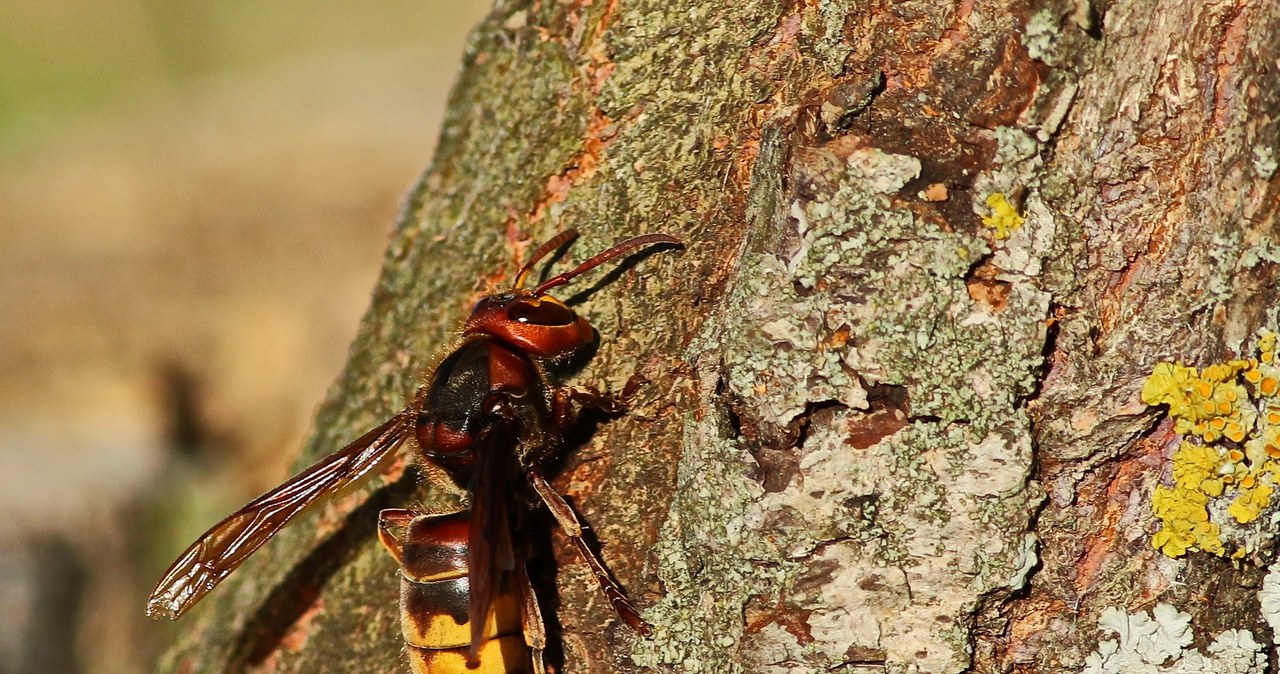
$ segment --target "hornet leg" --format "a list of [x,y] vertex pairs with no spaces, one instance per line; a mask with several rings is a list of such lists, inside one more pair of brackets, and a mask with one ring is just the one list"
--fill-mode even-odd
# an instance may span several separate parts
[[400,566],[403,566],[403,541],[397,536],[396,532],[403,533],[408,525],[418,514],[412,510],[395,508],[380,510],[379,517],[378,535],[379,540]]
[[618,414],[628,411],[628,400],[635,394],[644,379],[636,374],[629,379],[620,394],[616,395],[601,392],[595,388],[588,385],[580,386],[567,386],[557,387],[552,390],[552,400],[553,420],[558,429],[564,430],[571,424],[576,415],[573,408],[573,402],[584,408],[596,409],[607,414]]
[[546,638],[545,625],[534,589],[529,579],[525,564],[521,562],[516,565],[514,581],[518,584],[521,598],[521,608],[522,626],[525,643],[531,651],[534,668],[534,674],[545,674],[545,667],[543,659],[543,653],[546,647]]
[[612,578],[601,560],[582,538],[583,527],[569,504],[555,491],[538,471],[531,470],[527,472],[529,481],[564,531],[574,542],[614,610],[626,624],[641,635],[650,636],[653,628],[641,616],[639,612],[627,597],[618,583]]

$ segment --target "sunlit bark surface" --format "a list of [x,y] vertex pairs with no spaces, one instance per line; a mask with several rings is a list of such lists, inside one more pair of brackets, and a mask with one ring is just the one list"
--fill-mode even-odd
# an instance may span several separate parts
[[[323,410],[306,456],[313,459],[400,407],[464,313],[489,284],[506,282],[530,244],[565,226],[585,233],[571,259],[633,232],[670,231],[688,242],[683,254],[654,256],[597,284],[579,309],[601,333],[599,353],[574,379],[617,390],[635,372],[648,379],[628,415],[586,428],[554,480],[591,522],[605,559],[657,628],[647,641],[621,627],[564,537],[544,535],[540,585],[555,645],[550,662],[562,672],[1079,672],[1109,634],[1098,621],[1167,605],[1189,614],[1189,637],[1166,660],[1212,658],[1216,671],[1259,671],[1265,652],[1197,651],[1228,630],[1247,630],[1260,646],[1272,640],[1256,595],[1271,558],[1267,535],[1235,562],[1195,550],[1175,560],[1153,549],[1152,495],[1182,438],[1138,394],[1157,360],[1210,364],[1251,350],[1257,329],[1275,325],[1279,4],[1254,2],[1080,4],[985,2],[615,2],[500,4],[473,36],[436,159],[405,209],[351,361]],[[402,672],[394,568],[372,536],[377,509],[430,497],[396,476],[283,535],[219,592],[161,664],[162,671]],[[1094,656],[1090,671],[1127,671]]]

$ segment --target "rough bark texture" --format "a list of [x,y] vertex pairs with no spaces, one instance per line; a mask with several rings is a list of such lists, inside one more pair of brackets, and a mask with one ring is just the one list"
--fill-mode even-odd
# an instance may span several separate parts
[[[397,409],[485,285],[505,282],[531,242],[569,225],[585,232],[575,256],[637,231],[670,231],[689,242],[684,254],[655,256],[599,285],[582,309],[602,335],[600,352],[576,378],[616,389],[637,370],[649,378],[630,415],[602,424],[569,456],[556,481],[593,524],[607,561],[658,629],[646,642],[621,629],[570,548],[553,536],[557,598],[547,597],[565,672],[1079,671],[1099,644],[1098,617],[1108,606],[1136,612],[1163,601],[1190,613],[1199,644],[1232,627],[1269,642],[1255,594],[1269,557],[1260,551],[1234,565],[1202,553],[1171,561],[1151,548],[1151,491],[1167,472],[1174,436],[1136,396],[1156,359],[1206,362],[1244,352],[1258,327],[1274,326],[1279,3],[1215,2],[767,2],[620,1],[501,3],[474,34],[436,159],[404,211],[359,341],[305,455],[312,460]],[[371,535],[377,509],[412,498],[412,476],[331,506],[320,519],[292,527],[220,590],[160,666],[163,671],[401,672],[394,567]],[[983,223],[988,195],[1007,194],[1026,220],[1005,239]]]

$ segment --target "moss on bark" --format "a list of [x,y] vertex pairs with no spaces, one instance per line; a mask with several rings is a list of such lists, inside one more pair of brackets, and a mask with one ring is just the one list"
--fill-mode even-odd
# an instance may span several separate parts
[[[552,537],[559,600],[547,597],[566,671],[1062,671],[1079,667],[1095,645],[1090,621],[1107,606],[1171,599],[1198,618],[1213,608],[1174,584],[1182,574],[1209,574],[1216,561],[1156,561],[1143,536],[1153,517],[1142,507],[1163,467],[1156,415],[1135,402],[1142,378],[1156,358],[1193,361],[1236,345],[1274,315],[1277,113],[1274,35],[1280,34],[1280,8],[1266,3],[1073,3],[613,1],[582,3],[499,3],[473,36],[435,161],[407,203],[351,360],[318,417],[305,457],[316,458],[399,407],[472,301],[510,275],[529,243],[567,226],[584,232],[575,256],[637,231],[672,231],[689,243],[681,256],[656,256],[594,288],[582,311],[602,333],[601,351],[575,378],[617,388],[636,371],[649,379],[630,415],[608,422],[571,452],[556,481],[592,522],[607,561],[658,627],[654,639],[642,642],[620,628],[564,539]],[[384,503],[417,499],[410,477],[379,485],[282,535],[223,588],[161,664],[162,671],[400,671],[393,565],[376,548],[369,517]],[[981,224],[989,195],[1005,194],[1026,222],[1000,240]],[[1253,596],[1217,582],[1213,603]],[[1257,611],[1242,610],[1231,627],[1258,627]]]

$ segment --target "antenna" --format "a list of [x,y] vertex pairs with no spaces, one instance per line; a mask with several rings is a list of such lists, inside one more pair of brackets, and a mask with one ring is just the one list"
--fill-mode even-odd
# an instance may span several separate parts
[[549,253],[554,250],[578,237],[578,231],[569,228],[559,233],[539,246],[532,254],[527,262],[521,267],[516,276],[513,289],[517,290],[522,287],[527,276],[537,262]]
[[676,245],[682,245],[682,241],[674,236],[660,233],[652,233],[637,236],[619,243],[608,249],[597,254],[570,271],[551,278],[538,285],[533,291],[533,295],[540,295],[552,288],[567,284],[573,278],[617,257],[630,250],[647,245],[657,243],[664,243]]

